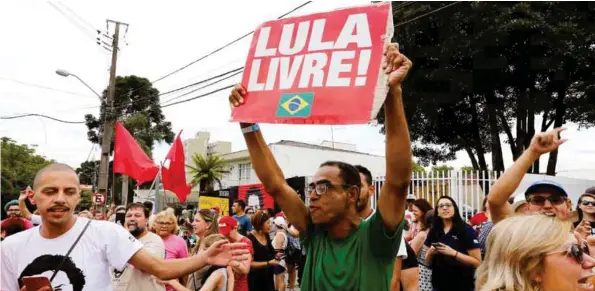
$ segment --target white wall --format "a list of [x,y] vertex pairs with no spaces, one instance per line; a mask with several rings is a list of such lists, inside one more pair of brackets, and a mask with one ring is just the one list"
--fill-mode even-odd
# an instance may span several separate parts
[[[295,146],[272,144],[271,149],[272,153],[284,174],[286,178],[297,176],[313,176],[321,163],[332,160],[345,162],[356,165],[356,164],[363,165],[371,171],[373,176],[384,176],[385,172],[385,158],[381,156],[375,156],[364,154],[329,150],[315,149]],[[261,182],[252,168],[249,182],[239,180],[239,173],[238,169],[239,165],[250,161],[247,156],[246,159],[230,162],[229,165],[233,167],[230,174],[221,180],[224,188],[246,184],[256,184]]]
[[348,152],[307,148],[285,145],[273,144],[271,149],[278,163],[286,178],[297,176],[312,176],[323,162],[331,160],[340,161],[356,165],[363,165],[371,171],[373,176],[383,176],[385,172],[385,158],[381,156],[375,156],[364,154]]
[[243,184],[257,184],[261,182],[256,175],[253,168],[251,167],[250,179],[247,181],[240,181],[239,172],[239,168],[240,164],[250,163],[249,157],[244,160],[230,162],[228,167],[232,167],[231,173],[227,175],[221,180],[223,188],[227,188],[233,186],[237,186]]

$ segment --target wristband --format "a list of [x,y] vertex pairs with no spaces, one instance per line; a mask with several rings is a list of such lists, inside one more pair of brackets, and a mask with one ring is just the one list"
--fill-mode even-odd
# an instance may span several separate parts
[[258,131],[260,128],[258,124],[254,124],[252,125],[247,127],[243,127],[242,130],[242,131],[244,134],[252,132]]

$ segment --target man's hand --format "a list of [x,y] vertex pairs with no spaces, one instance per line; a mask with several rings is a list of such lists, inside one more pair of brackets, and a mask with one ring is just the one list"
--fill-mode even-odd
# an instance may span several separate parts
[[236,84],[232,90],[229,96],[229,101],[231,106],[233,107],[237,107],[244,103],[244,99],[242,98],[246,95],[246,90],[243,88],[241,84]]
[[383,68],[388,76],[388,84],[391,89],[400,89],[401,84],[407,75],[413,64],[408,58],[399,52],[399,47],[398,43],[391,43],[385,48],[384,55],[386,56],[383,64]]
[[590,222],[586,220],[584,220],[575,228],[575,232],[576,232],[581,235],[581,236],[583,239],[587,239],[587,237],[591,235],[591,229]]
[[226,266],[229,265],[234,266],[238,266],[241,264],[248,264],[251,257],[251,255],[245,243],[230,243],[226,240],[214,242],[205,252],[206,260],[208,265]]
[[564,131],[566,128],[556,128],[544,133],[536,133],[532,139],[529,148],[530,151],[536,154],[540,155],[551,152],[555,150],[562,144],[568,140],[566,139],[560,139],[559,136],[560,132]]

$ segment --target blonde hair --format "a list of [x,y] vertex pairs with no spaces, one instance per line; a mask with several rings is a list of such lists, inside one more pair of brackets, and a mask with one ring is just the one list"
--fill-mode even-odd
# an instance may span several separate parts
[[202,239],[200,243],[200,248],[202,249],[206,249],[210,247],[213,244],[218,241],[227,239],[222,235],[220,234],[211,234]]
[[571,226],[570,221],[563,221],[554,217],[549,217],[541,214],[512,216],[498,223],[491,231],[487,240],[487,251],[483,262],[477,270],[475,283],[477,291],[538,291],[541,287],[533,283],[534,277],[544,271],[543,260],[546,254],[558,250],[569,241]]
[[153,224],[151,226],[151,230],[152,232],[156,232],[156,227],[155,227],[157,220],[161,219],[168,220],[173,223],[174,227],[172,232],[170,233],[173,234],[177,234],[179,230],[179,227],[175,215],[171,213],[168,211],[163,211],[158,213],[155,217]]

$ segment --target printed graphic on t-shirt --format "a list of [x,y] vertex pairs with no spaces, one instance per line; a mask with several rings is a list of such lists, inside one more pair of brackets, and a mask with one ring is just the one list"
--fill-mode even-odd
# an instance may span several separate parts
[[[51,283],[54,291],[66,291],[70,290],[75,291],[82,291],[85,285],[85,273],[79,268],[76,265],[70,257],[67,257],[53,281]],[[58,265],[65,257],[62,255],[49,255],[45,254],[38,257],[24,268],[19,277],[19,287],[23,289],[24,285],[22,279],[29,276],[42,276],[49,272],[49,278],[58,266]]]

